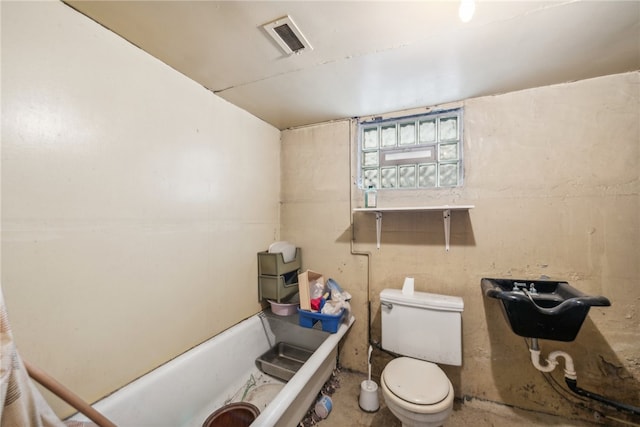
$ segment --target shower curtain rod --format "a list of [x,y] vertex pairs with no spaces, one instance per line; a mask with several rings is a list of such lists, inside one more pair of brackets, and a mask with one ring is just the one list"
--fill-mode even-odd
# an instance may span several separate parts
[[79,396],[41,369],[33,365],[26,360],[22,359],[25,367],[30,377],[91,420],[100,427],[117,427],[115,424],[79,397]]

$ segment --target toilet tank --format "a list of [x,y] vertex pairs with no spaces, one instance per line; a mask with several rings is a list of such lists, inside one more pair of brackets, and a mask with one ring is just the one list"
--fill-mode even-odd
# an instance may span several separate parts
[[464,306],[462,298],[458,297],[420,292],[416,291],[411,294],[404,294],[398,289],[384,289],[380,295],[381,306],[382,340],[382,347],[386,350],[399,354],[436,363],[458,366],[462,366],[462,349],[461,316]]

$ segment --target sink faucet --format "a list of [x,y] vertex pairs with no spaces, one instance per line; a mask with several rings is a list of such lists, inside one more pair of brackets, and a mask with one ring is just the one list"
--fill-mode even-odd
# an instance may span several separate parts
[[512,291],[519,291],[526,288],[527,287],[526,282],[520,282],[514,281]]

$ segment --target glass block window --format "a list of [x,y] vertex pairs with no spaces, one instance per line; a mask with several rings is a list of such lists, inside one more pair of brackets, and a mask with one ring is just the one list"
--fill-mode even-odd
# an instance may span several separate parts
[[365,189],[372,186],[378,189],[420,189],[462,186],[463,169],[462,160],[462,108],[420,115],[390,119],[379,119],[359,123],[359,183],[361,188]]

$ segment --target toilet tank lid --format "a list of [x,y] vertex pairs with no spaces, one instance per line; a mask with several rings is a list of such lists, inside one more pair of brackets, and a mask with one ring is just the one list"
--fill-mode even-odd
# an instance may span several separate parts
[[452,296],[415,291],[411,294],[403,294],[402,290],[398,289],[384,289],[380,294],[380,298],[381,302],[395,303],[401,305],[426,308],[443,311],[449,311],[462,312],[464,308],[464,303],[461,297]]

